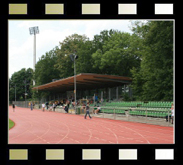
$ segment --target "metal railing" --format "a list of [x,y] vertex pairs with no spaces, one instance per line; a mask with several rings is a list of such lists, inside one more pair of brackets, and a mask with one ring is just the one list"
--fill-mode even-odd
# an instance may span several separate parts
[[[90,114],[94,117],[111,119],[116,120],[126,121],[135,122],[145,123],[158,125],[169,126],[173,126],[171,117],[171,110],[166,108],[152,108],[134,107],[135,108],[129,107],[115,107],[101,106],[101,107],[100,111],[96,114],[95,115],[95,111],[97,108],[98,107],[90,106]],[[77,106],[76,108],[76,112],[75,114],[75,109],[71,106],[70,105],[68,112],[69,113],[74,114],[83,115],[87,112],[81,107],[83,106]],[[29,105],[30,101],[18,101],[14,104],[19,107],[25,107],[29,108]],[[55,112],[66,113],[63,106],[57,106],[55,110]],[[39,101],[34,101],[35,105],[34,108],[37,109],[42,109]],[[54,109],[50,109],[50,105],[48,110],[54,111],[52,110]]]
[[[30,107],[29,103],[30,105],[32,101],[12,101],[12,104],[13,102],[16,106],[20,107],[29,108]],[[34,105],[34,107],[37,105],[39,105],[39,101],[33,101]]]
[[[95,111],[96,107],[90,107],[90,114],[95,117],[111,119],[116,120],[128,121],[135,122],[145,123],[158,125],[169,126],[173,126],[173,124],[171,124],[171,111],[170,109],[156,108],[143,108],[141,109],[137,108],[119,107],[101,107],[101,108],[98,114],[95,114]],[[78,114],[84,114],[85,112],[81,111],[83,112]],[[77,107],[80,108],[82,107]]]

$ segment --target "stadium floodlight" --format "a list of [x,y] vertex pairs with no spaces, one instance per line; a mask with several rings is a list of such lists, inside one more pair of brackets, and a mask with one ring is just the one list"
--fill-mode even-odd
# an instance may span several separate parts
[[74,61],[74,58],[73,54],[70,54],[69,56],[72,61]]
[[[36,57],[36,34],[39,34],[39,30],[38,26],[34,26],[36,27],[30,27],[29,29],[30,35],[34,35],[34,47],[33,60],[33,71],[35,71]],[[33,85],[35,85],[35,80],[33,80]]]
[[30,27],[29,29],[30,33],[30,35],[35,34],[33,35],[39,34],[39,30],[38,26],[34,27]]
[[74,62],[75,59],[78,59],[78,56],[74,54],[75,55],[71,54],[69,55],[71,60]]

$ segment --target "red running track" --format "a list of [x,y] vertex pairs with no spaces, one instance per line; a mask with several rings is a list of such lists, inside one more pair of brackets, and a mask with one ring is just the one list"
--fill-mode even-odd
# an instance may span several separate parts
[[172,127],[165,127],[161,126],[138,123],[105,119],[94,117],[90,120],[88,116],[86,120],[82,115],[66,114],[55,112],[43,112],[40,110],[31,110],[27,108],[16,107],[14,113],[12,107],[9,107],[9,118],[15,122],[15,126],[9,130],[9,144],[173,144],[173,136],[174,132]]

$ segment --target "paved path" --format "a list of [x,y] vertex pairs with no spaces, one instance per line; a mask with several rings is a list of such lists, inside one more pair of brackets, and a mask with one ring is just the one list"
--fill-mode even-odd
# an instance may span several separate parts
[[15,126],[9,130],[9,144],[173,144],[173,127],[165,127],[161,126],[130,122],[105,119],[98,118],[96,117],[84,119],[84,117],[79,115],[59,113],[57,112],[43,112],[40,110],[31,110],[27,108],[16,107],[14,113],[12,107],[9,107],[9,118],[15,122]]

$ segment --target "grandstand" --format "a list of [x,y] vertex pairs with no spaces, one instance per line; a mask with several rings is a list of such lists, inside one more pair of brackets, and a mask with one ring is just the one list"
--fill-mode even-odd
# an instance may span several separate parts
[[[110,102],[112,103],[107,102],[102,105],[100,105],[101,107],[101,109],[98,115],[96,115],[104,118],[108,118],[120,120],[124,120],[136,122],[147,123],[155,124],[160,125],[168,126],[172,126],[172,124],[170,124],[171,118],[171,110],[170,110],[172,102],[169,101],[163,102],[147,101],[149,102],[131,101],[129,102],[123,101],[119,102]],[[168,121],[167,123],[166,121],[166,116]]]
[[[109,113],[114,113],[114,108],[116,114],[125,114],[125,111],[129,111],[129,115],[136,116],[141,116],[154,117],[165,118],[168,114],[170,110],[172,102],[156,102],[150,101],[146,103],[144,102],[132,101],[128,102],[123,101],[119,102],[110,102],[112,103],[107,102],[103,105],[101,105],[103,111],[100,112]],[[93,106],[94,106],[94,104],[90,105]]]
[[[105,75],[89,73],[81,73],[76,75],[77,89],[77,101],[81,99],[86,99],[90,101],[95,97],[93,96],[98,96],[99,101],[103,100],[100,104],[101,109],[96,117],[100,117],[116,119],[118,118],[131,121],[134,121],[136,116],[137,117],[142,120],[145,118],[146,122],[150,119],[163,119],[164,123],[166,115],[169,117],[171,113],[170,109],[171,107],[172,101],[125,101],[121,98],[122,94],[122,89],[130,98],[132,95],[131,89],[129,87],[132,81],[132,79],[128,77],[111,75]],[[33,90],[40,91],[49,91],[53,94],[46,98],[41,98],[41,100],[37,101],[35,105],[36,108],[40,108],[41,102],[47,102],[51,105],[50,103],[57,101],[63,101],[64,99],[71,100],[70,99],[74,92],[74,76],[62,79],[45,84],[39,86],[33,87]],[[91,112],[96,108],[97,103],[94,99],[90,104]],[[78,105],[75,113],[80,114],[84,113],[80,105]],[[55,111],[63,112],[63,105],[58,105]],[[70,112],[74,112],[74,109],[72,105],[70,105]],[[22,106],[29,104],[22,103]]]

